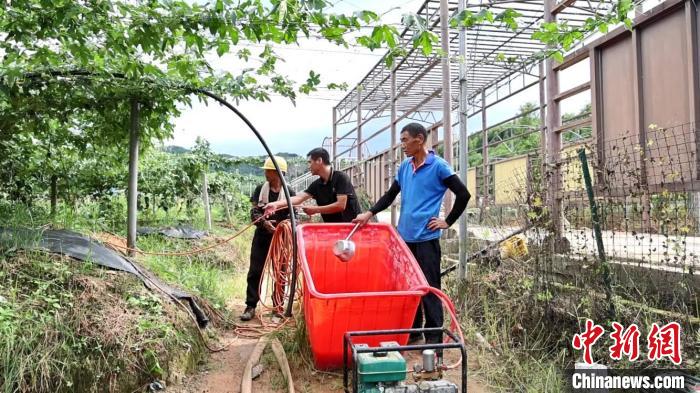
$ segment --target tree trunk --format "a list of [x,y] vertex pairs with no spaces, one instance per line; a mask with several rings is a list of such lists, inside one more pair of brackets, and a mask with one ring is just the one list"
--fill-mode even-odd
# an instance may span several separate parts
[[228,200],[226,196],[224,196],[223,199],[223,203],[225,210],[227,222],[232,225],[232,221],[229,207]]
[[[128,209],[127,232],[127,247],[135,250],[137,218],[137,205],[138,167],[139,139],[139,102],[135,99],[131,99],[131,123],[130,132],[129,155],[129,169],[128,192]],[[129,255],[134,257],[135,252],[130,250]]]
[[211,214],[209,199],[208,188],[207,175],[205,171],[203,178],[202,197],[204,205],[205,219],[208,231],[212,229]]
[[54,218],[56,214],[57,206],[57,175],[52,175],[51,177],[50,194],[50,214],[51,218]]

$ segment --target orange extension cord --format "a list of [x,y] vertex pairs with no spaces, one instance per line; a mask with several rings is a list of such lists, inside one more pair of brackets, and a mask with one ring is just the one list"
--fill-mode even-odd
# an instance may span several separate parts
[[261,217],[242,228],[231,236],[206,247],[180,252],[149,252],[110,242],[104,242],[107,244],[115,248],[131,252],[133,252],[145,255],[164,256],[191,256],[214,248],[229,242],[243,233],[265,217]]
[[[273,307],[266,306],[261,296],[261,303],[264,307],[281,315],[287,298],[285,295],[286,289],[291,282],[291,268],[293,248],[292,247],[292,230],[290,220],[285,220],[278,224],[274,233],[263,271],[264,273],[261,279],[259,288],[263,288],[262,287],[265,274],[273,278],[272,283],[267,285],[272,287],[272,295]],[[261,295],[261,290],[259,289],[259,295]]]
[[[291,224],[289,220],[284,220],[278,224],[274,233],[260,280],[259,291],[260,304],[267,310],[282,315],[284,306],[290,297],[285,293],[291,282],[293,249]],[[278,324],[268,324],[261,318],[261,325],[238,325],[236,333],[242,336],[254,338],[277,331],[290,323],[294,319],[282,317],[282,321]],[[266,305],[262,296],[262,288],[266,277],[271,278],[266,285],[268,292],[272,291],[272,306]],[[302,298],[302,285],[298,285],[295,295],[297,300]]]

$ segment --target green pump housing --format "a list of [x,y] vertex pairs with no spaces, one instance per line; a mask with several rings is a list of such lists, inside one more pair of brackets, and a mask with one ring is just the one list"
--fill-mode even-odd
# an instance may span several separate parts
[[[384,352],[358,354],[358,362],[357,366],[358,372],[358,381],[362,387],[361,392],[370,392],[375,391],[375,386],[377,382],[388,383],[394,383],[404,381],[406,377],[406,361],[398,351],[388,350]],[[393,346],[398,346],[397,342],[383,342],[379,345],[388,349]],[[360,347],[367,345],[357,345]]]

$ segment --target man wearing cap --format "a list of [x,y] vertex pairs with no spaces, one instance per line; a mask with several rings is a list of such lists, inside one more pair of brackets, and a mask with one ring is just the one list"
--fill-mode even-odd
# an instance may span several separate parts
[[[252,242],[250,260],[250,265],[247,277],[246,304],[246,309],[240,316],[241,320],[248,321],[255,317],[255,311],[259,298],[260,281],[267,256],[277,223],[289,218],[289,210],[280,210],[256,223],[256,228]],[[263,166],[266,182],[257,186],[251,198],[253,206],[251,210],[251,219],[255,221],[264,215],[263,207],[269,203],[277,201],[286,203],[282,182],[271,159],[267,158]],[[287,164],[284,158],[275,155],[275,160],[284,175],[287,170]],[[295,193],[290,190],[290,198]]]
[[[345,173],[334,170],[330,164],[330,157],[328,151],[320,147],[312,150],[307,154],[309,169],[312,175],[316,175],[320,177],[310,184],[306,190],[291,199],[293,205],[298,205],[311,198],[315,199],[317,206],[305,206],[301,208],[308,215],[321,214],[324,222],[350,222],[361,212],[354,188],[349,178]],[[286,201],[272,202],[265,207],[265,214],[271,214],[279,209],[286,207]]]

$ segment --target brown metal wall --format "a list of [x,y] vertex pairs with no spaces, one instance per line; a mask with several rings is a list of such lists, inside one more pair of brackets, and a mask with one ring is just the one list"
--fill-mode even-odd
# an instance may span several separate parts
[[674,126],[689,122],[689,84],[687,70],[688,59],[686,44],[684,9],[682,8],[665,17],[643,27],[640,32],[641,40],[641,57],[643,109],[644,126],[648,127],[651,123],[662,127]]
[[628,175],[632,173],[639,173],[642,169],[640,155],[634,155],[623,157],[629,163],[624,166],[630,169],[624,172],[610,169],[620,167],[619,156],[615,153],[623,150],[627,145],[639,145],[639,132],[635,118],[637,112],[635,100],[637,77],[633,71],[637,65],[635,58],[634,42],[631,34],[625,34],[622,38],[597,48],[595,56],[598,60],[596,73],[598,90],[598,101],[597,122],[599,126],[597,134],[600,151],[604,152],[601,157],[605,163],[606,182],[615,186],[628,189],[631,184],[639,181]]
[[[630,183],[644,183],[654,190],[660,185],[668,186],[677,179],[680,165],[684,179],[697,178],[697,136],[689,128],[695,129],[693,123],[698,120],[692,108],[697,105],[699,77],[693,70],[696,64],[698,30],[694,26],[698,11],[693,7],[689,7],[682,1],[669,1],[657,11],[641,20],[632,32],[620,31],[593,44],[594,59],[592,65],[596,79],[595,117],[597,144],[605,168],[626,168],[624,172],[611,173],[606,180],[609,184],[624,188]],[[615,151],[628,151],[630,146],[636,145],[642,154],[627,154],[616,158]],[[632,179],[630,173],[638,173],[642,178]],[[641,157],[646,157],[645,163],[641,163]],[[684,141],[678,140],[681,134]]]
[[[634,65],[632,49],[632,40],[629,36],[599,50],[601,68],[599,74],[601,79],[600,106],[600,119],[601,131],[598,136],[603,136],[605,140],[614,140],[631,133],[635,134],[634,108],[634,82],[633,75],[630,71]],[[638,138],[634,135],[630,143],[638,143]]]
[[674,136],[662,131],[657,131],[652,125],[656,125],[661,128],[685,124],[691,122],[689,102],[690,88],[694,83],[689,80],[688,67],[688,37],[686,33],[685,9],[681,8],[662,19],[643,28],[640,33],[641,39],[643,117],[644,121],[642,125],[647,133],[647,150],[650,161],[654,163],[655,169],[647,171],[648,185],[655,185],[671,183],[680,178],[679,169],[684,174],[696,177],[697,167],[694,158],[697,152],[694,148],[695,136],[691,134],[691,145],[679,143]]

